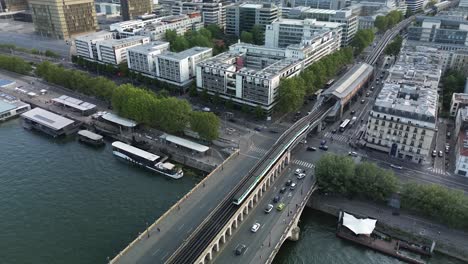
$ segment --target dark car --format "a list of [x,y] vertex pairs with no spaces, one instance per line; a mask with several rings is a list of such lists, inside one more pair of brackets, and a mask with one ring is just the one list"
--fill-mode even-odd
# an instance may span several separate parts
[[321,145],[319,148],[325,151],[329,150],[328,149],[328,146],[326,145]]
[[292,182],[292,180],[288,180],[286,183],[286,186],[290,186]]
[[286,192],[286,187],[282,187],[279,192],[283,194],[284,193]]
[[236,120],[232,118],[228,119],[229,122],[236,123]]
[[269,132],[275,134],[280,133],[278,131],[274,130],[269,130]]
[[275,196],[273,199],[273,203],[278,203],[280,201],[281,197],[278,195],[279,196]]
[[320,145],[324,145],[328,142],[326,140],[322,140],[320,143]]
[[349,113],[354,114],[357,112],[354,110],[353,110]]
[[236,255],[241,255],[245,252],[246,248],[246,245],[242,244],[240,244],[236,247],[235,252]]
[[331,131],[334,135],[337,131],[337,129],[334,129]]
[[260,132],[262,131],[262,128],[258,127],[255,127],[254,130]]
[[307,151],[315,151],[318,150],[314,147],[308,146],[307,149]]

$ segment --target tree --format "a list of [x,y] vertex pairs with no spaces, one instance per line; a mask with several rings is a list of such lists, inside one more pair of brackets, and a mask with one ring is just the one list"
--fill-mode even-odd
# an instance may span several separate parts
[[320,189],[325,192],[337,193],[347,195],[350,193],[351,178],[354,176],[355,165],[352,159],[345,156],[332,155],[328,154],[320,159],[316,164],[315,173]]
[[190,46],[190,44],[186,38],[182,36],[176,36],[175,40],[170,44],[171,48],[171,50],[175,52],[179,52],[188,49]]
[[166,30],[165,35],[165,40],[169,42],[170,42],[171,46],[176,39],[177,37],[177,32],[174,30]]
[[219,134],[219,128],[220,122],[218,117],[214,114],[210,112],[192,112],[190,116],[190,126],[192,130],[198,133],[200,137],[206,140],[211,141],[218,138]]
[[28,74],[30,73],[32,69],[31,65],[22,59],[18,57],[0,55],[0,68],[2,68],[9,71],[15,72],[21,74]]
[[355,54],[359,54],[368,46],[373,42],[375,36],[371,29],[366,29],[364,30],[358,30],[354,37],[354,38],[351,44],[355,49]]
[[386,55],[397,56],[399,53],[401,49],[402,43],[403,40],[401,36],[398,36],[386,47],[385,52]]
[[46,50],[44,54],[45,56],[55,58],[59,58],[60,56],[56,53],[53,52],[49,50]]
[[181,100],[173,97],[159,99],[154,108],[154,120],[156,121],[156,125],[163,130],[172,133],[178,133],[183,131],[188,123],[191,111],[191,107],[189,103],[185,100]]
[[211,24],[207,26],[206,29],[210,31],[213,38],[220,39],[223,37],[223,32],[221,28],[217,25],[215,24]]
[[257,45],[264,45],[264,30],[263,26],[259,25],[254,25],[251,30],[251,33],[253,37],[253,43]]
[[387,30],[388,26],[388,21],[386,16],[377,16],[375,20],[374,25],[379,31],[383,31]]
[[240,37],[241,42],[248,43],[253,43],[254,41],[254,39],[252,33],[246,31],[242,31]]
[[254,110],[255,115],[257,119],[264,119],[266,115],[266,114],[263,108],[262,107],[257,105]]
[[305,81],[298,76],[282,80],[279,87],[279,93],[278,110],[283,113],[292,112],[298,110],[302,106],[305,94],[306,94],[305,87]]

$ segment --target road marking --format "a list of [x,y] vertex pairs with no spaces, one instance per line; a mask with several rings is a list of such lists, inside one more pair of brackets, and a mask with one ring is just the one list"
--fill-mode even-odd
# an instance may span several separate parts
[[183,227],[185,224],[185,223],[181,225],[178,229],[179,232]]
[[305,161],[299,160],[295,159],[297,160],[293,160],[292,163],[294,164],[308,168],[313,168],[316,166],[313,164]]
[[165,255],[163,255],[161,259],[164,260],[167,256],[169,253],[168,251]]
[[260,157],[256,157],[248,154],[242,153],[239,154],[241,155],[255,159],[260,159]]
[[265,149],[261,148],[254,145],[250,147],[249,150],[262,154],[264,154],[268,151]]
[[158,252],[160,251],[160,248],[159,248],[151,254],[153,255],[151,256],[155,256],[157,253]]

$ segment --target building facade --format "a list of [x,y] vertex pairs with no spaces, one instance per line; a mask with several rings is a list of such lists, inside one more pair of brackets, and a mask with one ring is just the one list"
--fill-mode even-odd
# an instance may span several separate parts
[[438,96],[437,89],[442,70],[441,57],[437,50],[425,47],[418,47],[414,48],[404,47],[400,54],[399,59],[390,70],[390,74],[384,84],[369,115],[365,137],[367,147],[385,152],[394,157],[418,163],[428,163],[437,123]]
[[157,77],[157,55],[169,50],[169,43],[161,41],[155,41],[147,44],[142,45],[134,47],[128,49],[128,56],[127,58],[128,68],[132,70],[137,71],[150,76]]
[[325,56],[339,49],[340,38],[329,31],[317,35],[296,45],[290,45],[285,48],[274,48],[241,43],[232,45],[229,51],[197,64],[196,77],[197,90],[206,91],[210,94],[216,94],[225,99],[241,104],[253,107],[261,107],[270,114],[277,101],[280,79],[289,78],[298,74],[306,67]]
[[29,0],[30,7],[36,32],[43,36],[60,39],[68,39],[73,36],[87,32],[91,32],[96,31],[97,27],[96,13],[93,0],[65,0],[61,1],[57,0]]
[[459,17],[447,16],[438,16],[434,17],[418,16],[414,25],[410,26],[408,29],[408,39],[416,41],[439,43],[447,44],[468,46],[468,21],[461,20]]
[[455,147],[455,173],[462,176],[468,177],[468,108],[464,107],[459,109],[456,116],[455,121],[455,132],[457,136],[457,141]]
[[75,40],[76,54],[79,56],[87,59],[96,60],[98,59],[98,53],[96,45],[99,41],[110,40],[114,38],[114,34],[111,32],[103,31],[98,32],[80,36],[76,37]]
[[0,12],[3,12],[20,11],[29,9],[27,0],[0,0]]
[[292,2],[294,6],[302,6],[314,8],[319,9],[331,9],[335,10],[340,9],[346,7],[346,1],[344,0],[296,0]]
[[152,12],[153,1],[151,0],[121,0],[121,11],[122,19],[125,21],[135,19],[139,16],[147,14],[151,14]]
[[231,5],[226,7],[226,26],[225,30],[226,34],[240,36],[242,31],[251,31],[254,26],[257,25],[264,27],[270,24],[274,21],[281,16],[281,9],[275,5],[270,3],[258,4],[243,3],[241,4]]
[[127,61],[127,49],[132,47],[141,45],[149,43],[150,41],[149,37],[141,36],[135,36],[122,39],[113,39],[101,41],[97,42],[96,46],[98,58],[98,60],[102,62],[111,64],[116,65]]
[[467,106],[468,106],[468,95],[465,90],[465,93],[453,93],[451,101],[450,114],[450,116],[454,117],[458,115],[459,109],[461,109]]
[[340,40],[339,44],[341,45],[342,31],[341,23],[317,21],[316,19],[306,19],[302,20],[290,19],[280,19],[265,27],[265,47],[274,47],[285,48],[290,45],[295,44],[300,44],[304,40],[308,39],[315,35],[325,31],[332,31]]
[[408,9],[410,10],[414,13],[416,13],[422,10],[423,10],[425,0],[406,0],[406,4]]

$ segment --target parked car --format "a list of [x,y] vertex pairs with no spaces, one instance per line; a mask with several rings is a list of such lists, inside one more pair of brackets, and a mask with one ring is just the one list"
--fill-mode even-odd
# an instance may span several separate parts
[[259,224],[261,223],[256,223],[251,227],[251,231],[254,233],[255,233],[259,230],[261,225]]
[[307,149],[307,151],[315,151],[318,150],[314,147],[308,146]]
[[359,155],[355,152],[348,152],[348,155],[351,156],[355,157]]
[[255,127],[254,130],[260,132],[262,131],[262,128],[258,127]]
[[286,192],[286,187],[282,187],[279,192],[282,194]]
[[439,151],[438,154],[439,157],[443,157],[443,152],[441,151]]
[[275,134],[279,133],[279,132],[275,130],[271,130],[268,132]]
[[264,212],[268,214],[269,213],[271,212],[274,207],[272,204],[268,204],[264,211]]
[[450,149],[449,145],[448,147],[447,145],[445,148],[445,153],[449,153]]
[[235,250],[235,254],[238,255],[242,255],[245,251],[247,247],[245,247],[247,246],[243,244],[239,244],[236,248]]
[[401,170],[402,168],[402,166],[391,164],[390,163],[390,167]]
[[366,95],[366,97],[369,97],[370,96],[370,92],[367,92]]
[[293,183],[291,179],[289,179],[286,183],[286,184],[284,185],[289,186]]
[[437,152],[438,151],[434,150],[432,152],[432,157],[436,157],[437,156]]
[[364,104],[365,102],[365,100],[363,98],[361,101],[361,104]]
[[305,170],[298,168],[296,169],[294,174],[297,175],[301,174],[299,173],[304,173],[305,171]]
[[337,132],[337,129],[334,129],[330,132],[334,134]]
[[326,140],[322,140],[320,143],[320,145],[324,145],[328,142]]
[[352,115],[356,113],[356,112],[357,111],[353,110],[349,113]]
[[446,134],[447,138],[449,138],[451,137],[451,133],[449,132],[447,132],[447,136]]

